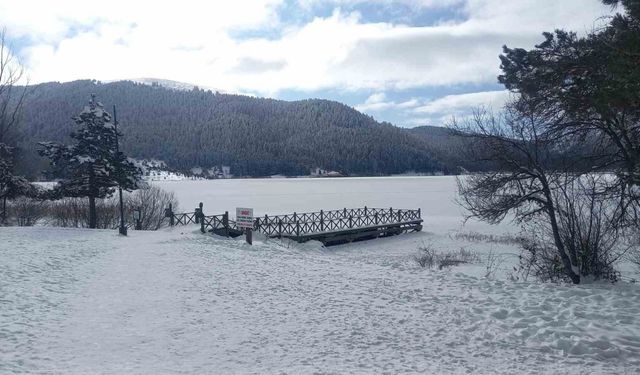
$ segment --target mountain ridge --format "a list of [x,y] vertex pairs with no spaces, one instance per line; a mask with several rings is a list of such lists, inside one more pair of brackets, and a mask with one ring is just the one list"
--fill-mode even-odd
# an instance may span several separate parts
[[435,160],[425,140],[412,134],[407,130],[376,120],[340,102],[321,99],[289,101],[215,92],[196,88],[187,91],[125,81],[105,83],[93,80],[84,80],[64,83],[54,82],[35,85],[26,99],[18,143],[22,152],[20,170],[31,176],[37,176],[47,163],[38,158],[35,151],[37,142],[47,140],[66,142],[73,129],[71,117],[78,113],[93,92],[110,112],[113,103],[117,104],[120,129],[124,134],[122,146],[125,152],[134,158],[163,160],[172,168],[186,171],[195,166],[206,168],[218,165],[231,165],[233,174],[238,176],[305,175],[314,167],[339,171],[349,175],[382,175],[407,172],[434,172],[443,170],[443,164]]

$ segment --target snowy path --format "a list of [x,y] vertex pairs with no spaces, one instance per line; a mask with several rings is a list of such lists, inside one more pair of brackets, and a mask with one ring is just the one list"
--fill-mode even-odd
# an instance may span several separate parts
[[112,232],[83,230],[0,228],[0,373],[121,374],[206,373],[304,373],[567,374],[636,374],[640,368],[640,289],[636,284],[591,285],[575,287],[485,280],[456,269],[441,272],[418,269],[410,259],[414,252],[393,249],[395,239],[380,240],[370,248],[363,244],[324,251],[314,246],[290,247],[257,241],[252,248],[240,241],[215,238],[178,230],[152,233],[133,232],[129,238],[119,238]]

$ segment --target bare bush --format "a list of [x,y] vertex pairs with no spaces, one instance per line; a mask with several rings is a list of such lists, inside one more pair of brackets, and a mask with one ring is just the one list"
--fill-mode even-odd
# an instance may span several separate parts
[[77,228],[86,226],[85,224],[88,220],[87,210],[88,204],[85,200],[78,198],[64,198],[52,202],[49,213],[49,225],[61,227],[70,227]]
[[[54,226],[80,228],[86,228],[90,227],[89,208],[89,201],[85,198],[64,198],[51,202],[48,214],[48,224]],[[118,202],[112,198],[107,199],[100,199],[96,200],[97,218],[96,227],[103,229],[111,229],[118,225],[119,217]]]
[[487,278],[493,278],[498,270],[501,266],[504,260],[496,253],[491,249],[486,255],[483,262],[485,266],[486,271],[484,277]]
[[[606,280],[614,282],[620,280],[620,274],[614,266],[622,259],[635,247],[629,239],[629,233],[617,225],[617,205],[607,197],[598,192],[598,179],[603,177],[587,175],[566,183],[554,190],[558,222],[558,238],[571,256],[577,274],[596,280]],[[552,282],[571,281],[556,248],[551,245],[552,231],[547,222],[532,219],[528,226],[529,232],[522,246],[523,250],[517,272],[524,280],[531,276],[544,281]]]
[[13,224],[19,226],[34,226],[47,215],[48,207],[48,203],[42,200],[25,197],[21,197],[11,200],[7,207],[8,215],[8,221]]
[[477,232],[458,232],[451,236],[452,239],[463,240],[476,243],[481,242],[494,243],[498,244],[513,245],[519,245],[523,242],[524,238],[520,236],[516,236],[509,234],[501,235],[485,234]]
[[576,264],[581,275],[613,281],[619,280],[619,273],[615,269],[615,265],[630,249],[626,228],[620,226],[618,221],[620,208],[616,200],[612,199],[605,191],[607,176],[587,174],[563,184],[554,191],[556,195],[556,205],[559,211],[558,220],[561,238],[570,254],[576,254]]
[[461,248],[456,251],[451,251],[442,253],[438,253],[430,244],[423,244],[419,249],[420,253],[413,258],[419,266],[423,268],[428,268],[430,269],[436,266],[440,269],[447,267],[455,266],[468,263],[476,263],[480,260],[478,256],[475,252],[462,248]]
[[418,249],[420,253],[413,258],[419,266],[423,268],[427,268],[432,269],[436,261],[436,253],[434,248],[429,244],[424,244]]
[[456,251],[452,251],[440,254],[439,253],[437,265],[440,270],[446,267],[455,266],[462,264],[478,263],[480,260],[478,255],[474,252],[461,247]]
[[631,242],[631,248],[626,257],[626,260],[635,266],[637,273],[640,274],[640,228],[635,233],[630,234]]
[[528,280],[530,276],[544,282],[553,282],[564,281],[566,278],[564,267],[554,247],[547,245],[546,241],[532,234],[532,236],[521,245],[523,250],[519,258],[519,264],[514,269],[515,273],[514,278],[518,280]]
[[138,190],[127,197],[126,205],[131,212],[136,209],[140,210],[140,215],[141,229],[146,230],[156,230],[163,226],[165,222],[165,215],[164,211],[170,204],[175,212],[178,208],[178,202],[173,192],[166,191],[156,186],[151,185]]

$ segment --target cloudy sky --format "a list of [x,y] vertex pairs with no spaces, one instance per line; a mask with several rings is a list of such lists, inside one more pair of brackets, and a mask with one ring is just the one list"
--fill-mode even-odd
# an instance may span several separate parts
[[129,0],[92,1],[80,0],[0,0],[0,27],[6,27],[10,47],[27,68],[31,82],[64,81],[90,78],[104,81],[148,77],[176,80],[228,92],[238,92],[284,99],[323,98],[341,101],[381,120],[408,127],[445,124],[452,115],[464,116],[472,107],[480,105],[499,107],[507,96],[495,79],[499,72],[499,55],[502,45],[530,48],[541,40],[541,31],[563,28],[583,33],[593,29],[612,11],[595,0],[318,0],[149,1]]

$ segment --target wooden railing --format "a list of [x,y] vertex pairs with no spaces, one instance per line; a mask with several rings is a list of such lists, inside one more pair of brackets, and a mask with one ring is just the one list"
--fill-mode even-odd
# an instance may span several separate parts
[[196,219],[197,217],[197,212],[190,212],[188,213],[179,213],[173,214],[173,220],[174,224],[171,225],[179,225],[196,224],[198,223]]
[[[421,210],[382,208],[365,208],[333,210],[328,211],[310,212],[258,217],[254,221],[254,231],[258,231],[269,237],[298,237],[313,234],[342,231],[360,228],[377,227],[394,224],[421,222]],[[202,205],[195,212],[181,213],[173,213],[170,208],[165,212],[170,219],[170,225],[200,224],[202,232],[212,231],[226,235],[239,231],[234,220],[229,219],[228,211],[223,214],[206,216],[202,211]]]
[[357,228],[374,227],[389,224],[396,224],[421,220],[421,213],[420,209],[415,210],[386,208],[365,208],[348,209],[302,213],[296,213],[284,215],[270,216],[266,215],[255,219],[254,230],[259,231],[268,236],[299,236],[307,234],[328,232],[345,230]]

